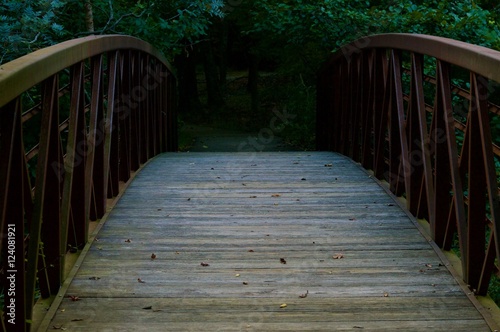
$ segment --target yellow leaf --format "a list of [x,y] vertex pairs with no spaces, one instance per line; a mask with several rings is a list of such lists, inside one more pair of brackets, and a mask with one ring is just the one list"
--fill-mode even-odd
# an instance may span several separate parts
[[281,304],[280,307],[280,308],[284,308],[287,307],[287,304],[283,303],[285,304]]

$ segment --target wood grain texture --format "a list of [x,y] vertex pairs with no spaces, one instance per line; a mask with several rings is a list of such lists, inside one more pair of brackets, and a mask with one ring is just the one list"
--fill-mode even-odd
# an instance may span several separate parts
[[[491,331],[488,326],[429,244],[405,213],[372,178],[345,157],[332,153],[308,152],[284,152],[280,153],[183,153],[161,155],[151,162],[139,173],[110,214],[69,288],[50,326],[75,331],[330,331],[341,330],[388,331]],[[72,301],[69,296],[78,297],[79,301]]]

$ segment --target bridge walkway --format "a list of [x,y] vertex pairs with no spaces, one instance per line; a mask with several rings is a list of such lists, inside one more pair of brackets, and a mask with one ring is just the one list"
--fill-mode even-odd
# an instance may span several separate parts
[[74,269],[72,281],[64,286],[60,304],[44,322],[45,328],[72,331],[323,331],[346,330],[381,331],[491,331],[473,301],[446,268],[447,263],[418,228],[417,224],[382,186],[359,166],[346,157],[329,152],[214,153],[166,153],[154,158],[134,179],[116,205],[98,227],[99,231]]

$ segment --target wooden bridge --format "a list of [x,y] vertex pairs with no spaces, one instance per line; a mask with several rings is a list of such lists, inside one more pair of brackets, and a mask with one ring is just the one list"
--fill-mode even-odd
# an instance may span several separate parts
[[[481,300],[498,271],[499,244],[498,185],[495,163],[500,153],[490,127],[499,115],[497,85],[500,80],[500,52],[438,37],[415,35],[379,35],[364,38],[342,48],[318,73],[317,134],[318,152],[276,152],[188,153],[176,153],[175,79],[166,60],[145,42],[125,36],[87,37],[41,50],[0,67],[0,193],[3,305],[2,330],[134,331],[329,331],[333,330],[486,331],[498,329],[499,314]],[[457,251],[460,260],[452,260],[451,248]]]

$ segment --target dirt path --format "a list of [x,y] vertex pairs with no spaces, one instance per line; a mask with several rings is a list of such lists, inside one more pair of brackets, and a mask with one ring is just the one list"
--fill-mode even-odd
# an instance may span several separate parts
[[186,125],[181,130],[184,135],[190,138],[190,142],[185,146],[181,147],[181,150],[193,152],[253,152],[276,151],[290,151],[297,150],[291,146],[286,144],[281,138],[276,136],[270,130],[262,130],[259,132],[243,132],[234,130],[217,128],[208,126],[190,125]]

